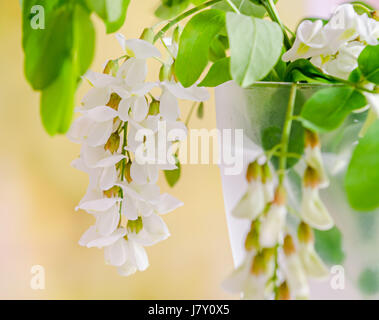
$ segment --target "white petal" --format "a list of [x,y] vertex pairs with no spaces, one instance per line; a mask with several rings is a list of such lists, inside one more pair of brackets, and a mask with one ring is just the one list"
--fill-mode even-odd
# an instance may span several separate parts
[[161,55],[159,51],[155,46],[148,42],[140,39],[129,39],[131,40],[126,40],[124,41],[125,47],[125,49],[128,53],[129,51],[133,52],[133,53],[136,58],[143,59],[147,59],[153,57],[160,57]]
[[133,102],[134,99],[132,98],[128,98],[126,99],[122,99],[120,103],[118,108],[118,112],[119,118],[123,121],[128,121],[129,119],[129,111]]
[[180,111],[179,110],[178,102],[175,96],[168,91],[164,90],[160,98],[160,113],[165,120],[171,121],[175,121],[178,119]]
[[114,186],[117,180],[117,171],[115,166],[110,166],[104,168],[100,178],[99,185],[99,186],[101,189],[102,190],[108,190]]
[[301,206],[301,216],[302,220],[314,228],[321,230],[327,230],[333,227],[334,224],[333,220],[324,204],[322,202],[319,196],[318,189],[314,188],[307,187],[303,189],[303,196]]
[[117,269],[119,274],[122,276],[128,276],[134,274],[137,270],[137,268],[133,262],[129,260],[127,260],[124,264]]
[[136,203],[135,199],[129,197],[125,197],[122,203],[122,213],[127,219],[132,220],[136,220],[138,217],[138,212]]
[[129,247],[131,252],[133,252],[134,256],[134,258],[137,268],[139,271],[143,271],[147,269],[149,265],[147,254],[144,248],[140,245],[134,241],[133,242],[129,241]]
[[121,266],[127,261],[129,253],[127,242],[125,239],[122,238],[110,246],[106,247],[104,251],[104,254],[106,262],[107,263],[113,266],[117,266],[117,267]]
[[237,218],[253,220],[261,213],[263,212],[265,205],[265,200],[263,186],[261,182],[256,181],[252,181],[249,185],[247,191],[237,204],[232,213]]
[[285,271],[288,285],[291,293],[296,299],[303,299],[308,297],[309,293],[309,288],[306,276],[298,256],[295,254],[293,254],[286,258],[286,267]]
[[91,127],[88,134],[87,143],[89,146],[96,147],[102,145],[104,145],[108,140],[113,130],[113,121],[111,120],[112,121],[108,121],[100,123],[94,123]]
[[86,201],[78,205],[76,209],[80,209],[91,212],[100,212],[105,211],[111,208],[114,204],[118,202],[120,200],[117,198],[101,198],[103,199],[98,199],[94,200]]
[[103,122],[107,121],[112,120],[118,115],[116,110],[113,109],[107,106],[99,106],[88,110],[85,114],[92,120],[98,122]]
[[102,235],[108,235],[112,233],[116,230],[119,223],[120,217],[117,206],[112,206],[108,211],[101,213],[96,214],[96,226],[97,232],[101,234]]
[[166,214],[182,206],[183,206],[183,202],[180,201],[171,195],[167,193],[160,195],[160,200],[158,205],[157,208],[157,212],[160,214]]
[[133,105],[132,106],[133,119],[138,122],[139,122],[145,119],[148,113],[149,107],[146,99],[143,95],[142,97],[137,97],[135,100]]
[[179,83],[177,83],[173,81],[169,82],[165,82],[164,84],[167,88],[176,98],[184,100],[195,101],[199,102],[209,100],[210,96],[208,90],[204,88],[198,87],[196,85],[190,86],[192,87],[185,88]]
[[285,225],[286,213],[286,208],[283,206],[279,206],[275,204],[272,204],[266,216],[264,216],[260,229],[259,242],[262,247],[270,248],[275,246],[279,242],[281,233],[282,233]]
[[313,244],[303,245],[299,248],[299,256],[305,271],[309,277],[319,279],[323,279],[329,277],[329,272],[327,268],[315,251]]
[[146,165],[141,165],[134,161],[131,165],[130,169],[130,173],[132,180],[136,182],[138,184],[144,184],[148,183],[148,174],[146,169]]
[[109,75],[101,73],[94,72],[90,70],[83,76],[95,87],[104,88],[110,85],[115,82],[115,78]]
[[90,129],[93,123],[88,117],[82,116],[78,118],[72,123],[72,124],[67,134],[68,139],[75,143],[82,143],[87,136]]
[[170,235],[169,231],[166,224],[165,223],[162,218],[155,214],[153,214],[148,217],[145,217],[142,219],[143,223],[143,227],[150,236],[151,236],[153,243],[156,243],[164,240],[168,238]]
[[86,110],[99,106],[103,106],[107,104],[109,102],[111,93],[108,87],[103,88],[93,87],[87,93],[84,97],[82,101],[83,106],[85,110]]

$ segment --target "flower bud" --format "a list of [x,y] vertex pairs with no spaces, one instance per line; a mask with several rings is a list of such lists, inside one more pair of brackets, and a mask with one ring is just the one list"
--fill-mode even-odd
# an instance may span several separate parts
[[262,253],[258,253],[253,259],[253,261],[251,269],[251,273],[255,275],[256,276],[264,275],[266,272],[266,265],[265,261],[264,256]]
[[301,212],[300,210],[302,220],[313,228],[321,230],[327,230],[333,227],[334,223],[327,209],[321,200],[319,196],[319,192],[318,188],[304,187],[301,205]]
[[144,40],[152,44],[154,40],[154,35],[155,37],[153,30],[150,28],[145,28],[142,33],[140,37],[141,40]]
[[121,100],[121,97],[116,93],[112,93],[110,96],[110,98],[106,106],[110,107],[115,110],[118,110],[119,104]]
[[170,80],[171,66],[165,64],[161,66],[159,74],[159,79],[161,82],[168,81]]
[[285,281],[279,286],[278,295],[278,300],[289,300],[291,299],[290,292],[288,285],[286,281]]
[[121,188],[117,186],[113,186],[113,187],[107,190],[103,191],[104,196],[106,196],[108,198],[116,197],[119,196],[119,195]]
[[284,187],[279,185],[275,192],[273,203],[279,206],[284,206],[286,205],[286,201],[287,195]]
[[372,18],[376,20],[377,21],[379,21],[379,11],[377,10],[376,10],[372,12]]
[[320,279],[328,277],[329,271],[316,252],[312,243],[300,244],[299,253],[299,257],[307,276],[312,277],[310,278]]
[[128,220],[127,225],[127,229],[131,232],[133,232],[137,234],[142,230],[143,226],[142,218],[140,217],[139,217],[135,220]]
[[329,181],[325,171],[322,159],[319,136],[311,131],[306,130],[305,137],[305,160],[306,164],[316,170],[320,181],[319,182],[320,188],[324,188],[329,185]]
[[307,224],[303,222],[302,221],[299,225],[298,230],[298,239],[300,243],[304,243],[305,244],[309,243],[313,244],[314,240],[314,237],[312,228]]
[[119,67],[118,62],[117,60],[109,60],[106,65],[103,71],[104,75],[105,74],[111,75],[115,77],[117,73]]
[[295,253],[296,253],[296,248],[293,239],[291,235],[287,234],[284,239],[283,245],[283,249],[285,254],[287,257]]
[[318,134],[311,131],[307,129],[305,131],[305,147],[312,147],[310,148],[320,147],[320,140]]
[[119,149],[120,141],[120,137],[118,133],[119,132],[116,132],[112,133],[104,147],[105,150],[109,150],[112,154],[115,152]]
[[250,231],[249,232],[246,237],[245,244],[245,249],[248,251],[250,251],[254,249],[257,250],[259,249],[259,228],[260,224],[258,220],[256,220],[252,222]]
[[159,114],[160,108],[160,103],[159,101],[154,99],[150,104],[149,109],[149,115],[155,115]]
[[305,187],[309,187],[315,189],[315,188],[319,188],[321,180],[319,176],[317,171],[313,168],[311,166],[307,166],[307,167],[304,173],[304,179],[303,177],[304,185]]
[[262,177],[262,168],[258,163],[256,160],[248,165],[246,176],[246,178],[249,183],[253,181],[254,180],[260,180]]
[[124,175],[124,176],[127,182],[130,183],[134,180],[131,177],[131,172],[130,174],[131,166],[132,162],[130,161],[129,161],[125,164]]

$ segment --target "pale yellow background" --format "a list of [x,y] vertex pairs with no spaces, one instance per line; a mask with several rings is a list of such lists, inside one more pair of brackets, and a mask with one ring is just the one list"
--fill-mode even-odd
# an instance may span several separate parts
[[[70,167],[70,162],[79,154],[79,146],[72,143],[63,136],[51,138],[44,131],[39,120],[39,94],[32,91],[23,76],[23,55],[21,47],[21,14],[18,0],[0,0],[0,253],[0,299],[88,299],[208,299],[237,298],[224,292],[219,285],[232,268],[232,258],[229,246],[222,195],[220,175],[217,166],[209,165],[184,166],[181,180],[175,188],[169,191],[184,202],[185,206],[164,217],[172,234],[169,239],[148,249],[151,266],[148,270],[128,278],[119,277],[115,269],[104,264],[102,250],[82,248],[77,243],[81,235],[93,221],[91,216],[83,212],[75,212],[74,208],[86,191],[87,177]],[[155,0],[131,0],[127,21],[121,32],[128,37],[138,37],[143,28],[157,22],[152,13],[159,2]],[[96,57],[91,69],[98,71],[106,59],[119,56],[121,52],[113,35],[106,35],[103,25],[97,18],[93,17],[96,22],[97,36]],[[294,27],[301,18],[305,0],[280,0],[279,10],[287,26]],[[30,288],[31,270],[32,265],[43,265],[46,271],[46,290],[36,292]],[[213,100],[206,104],[204,121],[195,119],[190,123],[193,128],[205,127],[210,129],[215,127],[215,110]],[[187,114],[190,105],[182,104],[182,116]],[[78,103],[85,92],[85,88],[80,88],[77,98]],[[159,181],[163,190],[169,190],[163,178]]]

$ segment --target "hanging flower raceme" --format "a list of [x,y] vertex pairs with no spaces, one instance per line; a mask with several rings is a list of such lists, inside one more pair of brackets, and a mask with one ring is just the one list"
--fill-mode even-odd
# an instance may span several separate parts
[[[141,39],[126,40],[121,34],[116,36],[126,54],[123,58],[108,61],[102,73],[88,72],[86,77],[92,87],[83,100],[82,106],[76,110],[83,115],[75,120],[68,134],[71,140],[82,145],[80,158],[73,162],[73,166],[89,175],[89,186],[86,194],[77,207],[93,215],[96,221],[84,234],[79,242],[81,246],[103,248],[106,263],[116,267],[121,275],[126,276],[146,269],[149,264],[145,248],[168,238],[170,233],[161,216],[174,210],[183,204],[169,194],[161,194],[157,184],[159,170],[176,170],[176,165],[169,162],[158,163],[158,159],[163,160],[155,148],[160,122],[165,121],[165,127],[180,129],[186,133],[186,126],[178,120],[179,111],[170,107],[162,113],[162,100],[155,99],[150,92],[154,87],[161,87],[164,93],[168,84],[156,82],[146,82],[147,70],[147,59],[161,56],[159,51],[149,42]],[[183,88],[187,98],[200,102],[208,97],[205,89],[189,91]],[[178,109],[177,99],[172,95],[171,102]],[[148,154],[148,161],[144,158],[142,154]],[[126,59],[119,65],[120,59]],[[164,141],[170,146],[171,141]],[[195,97],[190,95],[195,92]]]

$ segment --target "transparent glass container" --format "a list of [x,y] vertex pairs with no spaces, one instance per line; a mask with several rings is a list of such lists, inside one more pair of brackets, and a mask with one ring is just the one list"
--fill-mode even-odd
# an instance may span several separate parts
[[[329,279],[321,282],[311,281],[311,299],[375,299],[379,297],[379,212],[357,212],[350,207],[344,190],[344,178],[351,155],[366,117],[366,112],[353,114],[347,118],[342,126],[336,130],[321,136],[323,156],[326,169],[330,179],[330,187],[321,191],[321,196],[333,218],[338,229],[325,236],[323,244],[318,241],[319,236],[316,232],[316,249],[326,258],[331,271]],[[291,83],[257,83],[245,90],[231,81],[216,88],[216,112],[218,129],[243,129],[245,137],[244,142],[244,169],[253,160],[262,153],[262,144],[265,130],[273,126],[282,128],[290,94]],[[239,175],[225,175],[225,163],[220,165],[226,214],[234,262],[236,266],[240,264],[244,256],[243,242],[250,226],[249,221],[237,219],[231,216],[231,211],[246,190],[245,169]],[[298,210],[301,196],[301,177],[305,166],[301,159],[291,170],[286,185],[288,190],[291,206]],[[297,90],[295,112],[299,113],[305,102],[317,91],[330,85],[319,85],[299,84]],[[328,237],[334,238],[339,231],[342,235],[342,253],[335,250],[334,241],[328,242]],[[301,129],[295,123],[294,134],[301,134]],[[220,147],[223,148],[223,142],[220,138]],[[326,250],[321,246],[330,246]],[[337,280],[338,286],[333,285]]]

